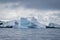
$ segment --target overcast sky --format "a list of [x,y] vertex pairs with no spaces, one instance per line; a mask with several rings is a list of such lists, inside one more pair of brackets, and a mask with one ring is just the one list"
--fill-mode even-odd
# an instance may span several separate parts
[[36,18],[38,15],[40,19],[39,19],[41,23],[46,24],[50,22],[54,22],[55,23],[60,24],[60,0],[0,0],[0,20],[10,20],[15,19],[22,16],[25,17],[31,15],[29,14],[33,14]]

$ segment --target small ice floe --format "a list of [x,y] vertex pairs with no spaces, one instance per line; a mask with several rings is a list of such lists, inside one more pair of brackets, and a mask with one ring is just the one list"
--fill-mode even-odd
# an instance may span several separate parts
[[60,28],[60,25],[53,23],[49,23],[49,25],[45,27],[48,28]]
[[[0,28],[13,28],[13,26],[8,23],[8,22],[5,22],[5,21],[0,21]],[[8,25],[9,24],[9,25]]]

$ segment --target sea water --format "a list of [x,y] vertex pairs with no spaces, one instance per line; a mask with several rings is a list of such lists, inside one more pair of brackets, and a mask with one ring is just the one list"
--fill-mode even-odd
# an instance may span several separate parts
[[37,29],[39,28],[36,29],[26,28],[17,29],[11,28],[0,28],[0,40],[60,40],[60,29],[52,29],[54,28],[50,29],[46,29],[45,27],[45,29],[43,28],[39,29],[41,28]]

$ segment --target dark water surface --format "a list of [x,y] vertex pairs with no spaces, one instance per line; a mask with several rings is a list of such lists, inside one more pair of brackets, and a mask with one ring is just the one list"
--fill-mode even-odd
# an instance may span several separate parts
[[15,29],[11,28],[13,29],[9,28],[3,28],[1,29],[0,27],[0,40],[60,40],[60,29],[28,29],[30,28],[22,29],[24,28],[20,29]]

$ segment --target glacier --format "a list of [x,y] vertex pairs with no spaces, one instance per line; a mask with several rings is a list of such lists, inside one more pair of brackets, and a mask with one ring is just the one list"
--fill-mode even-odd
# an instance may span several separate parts
[[47,25],[40,23],[40,21],[38,21],[38,18],[32,17],[22,17],[18,20],[19,19],[8,21],[0,21],[0,24],[3,23],[3,25],[0,25],[0,27],[3,26],[1,27],[11,26],[16,29],[19,28],[46,28],[46,26],[52,27],[52,26],[60,28],[60,25],[54,23],[50,23]]

